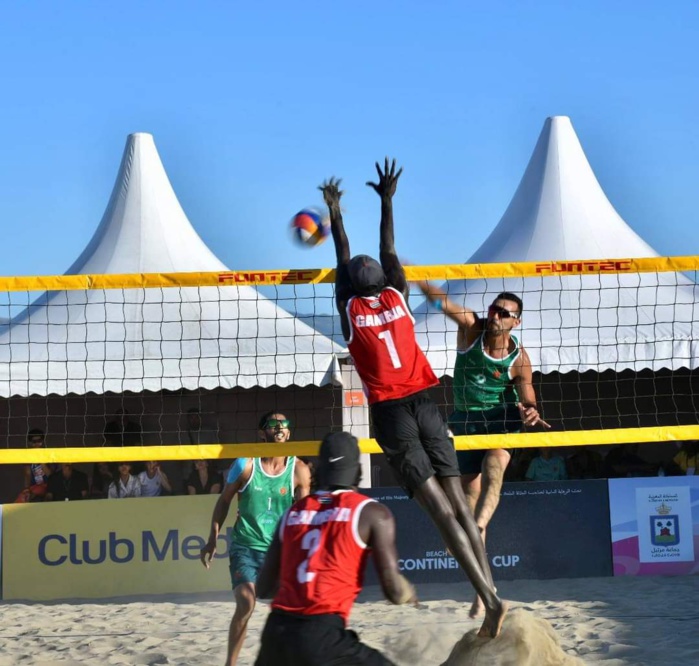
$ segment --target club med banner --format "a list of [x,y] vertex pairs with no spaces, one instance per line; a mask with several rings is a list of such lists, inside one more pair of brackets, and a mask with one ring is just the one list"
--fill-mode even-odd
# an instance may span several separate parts
[[207,571],[199,562],[199,554],[208,536],[211,515],[217,496],[138,498],[33,504],[10,504],[3,507],[3,538],[5,545],[2,561],[3,599],[42,600],[77,598],[100,598],[132,595],[218,591],[230,589],[228,562],[228,536],[236,515],[235,503],[231,507],[212,567]]
[[699,573],[699,477],[693,476],[655,477],[609,480],[610,514],[614,575],[682,575]]

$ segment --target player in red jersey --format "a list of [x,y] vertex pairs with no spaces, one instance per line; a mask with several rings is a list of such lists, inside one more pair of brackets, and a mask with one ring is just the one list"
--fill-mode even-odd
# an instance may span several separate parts
[[361,643],[356,633],[345,628],[353,604],[361,589],[368,555],[371,551],[383,591],[388,600],[396,604],[416,602],[415,589],[399,572],[395,541],[395,525],[393,516],[387,507],[355,491],[360,478],[359,450],[356,438],[347,432],[328,434],[320,446],[318,474],[320,490],[295,503],[282,517],[257,580],[258,597],[274,596],[271,612],[262,633],[261,648],[255,664],[259,666],[317,666],[336,665],[394,666],[381,653]]
[[378,183],[367,182],[381,197],[380,263],[366,255],[351,256],[340,207],[340,181],[332,178],[320,187],[329,210],[337,259],[336,280],[336,302],[345,339],[368,396],[375,437],[404,487],[415,497],[437,526],[447,546],[464,570],[487,609],[479,635],[494,637],[498,635],[508,606],[496,594],[482,539],[462,489],[455,449],[437,407],[425,391],[439,383],[415,338],[413,317],[408,306],[409,288],[402,265],[395,252],[392,201],[402,169],[396,171],[395,159],[390,165],[387,157],[383,172],[377,162]]

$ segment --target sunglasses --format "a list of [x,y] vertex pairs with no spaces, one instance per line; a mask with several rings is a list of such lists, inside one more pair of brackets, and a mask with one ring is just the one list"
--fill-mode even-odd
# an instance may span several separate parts
[[268,419],[265,425],[265,429],[274,429],[278,427],[284,429],[288,429],[290,426],[290,419]]
[[503,307],[492,305],[488,308],[489,315],[493,316],[496,315],[501,319],[506,319],[510,318],[517,319],[519,318],[519,313],[510,311]]

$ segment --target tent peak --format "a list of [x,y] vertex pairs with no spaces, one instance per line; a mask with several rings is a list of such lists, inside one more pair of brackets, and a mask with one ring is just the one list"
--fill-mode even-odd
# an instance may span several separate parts
[[570,118],[566,116],[550,116],[545,122],[519,185],[499,223],[480,247],[469,259],[469,263],[615,258],[619,256],[649,257],[658,255],[619,215],[605,194],[597,179],[581,145]]

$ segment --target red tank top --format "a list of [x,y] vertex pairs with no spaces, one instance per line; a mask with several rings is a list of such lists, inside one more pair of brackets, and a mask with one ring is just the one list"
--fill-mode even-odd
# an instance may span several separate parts
[[302,615],[336,614],[341,616],[346,623],[353,604],[362,587],[364,572],[369,551],[358,532],[359,515],[365,504],[374,500],[355,491],[319,491],[295,503],[283,516],[280,531],[282,548],[281,559],[280,586],[271,608]]
[[389,287],[382,290],[378,297],[351,297],[347,304],[347,314],[350,325],[350,336],[348,347],[359,375],[364,385],[370,404],[378,402],[406,397],[437,384],[438,380],[424,354],[417,343],[414,331],[414,320],[402,294],[394,288]]

